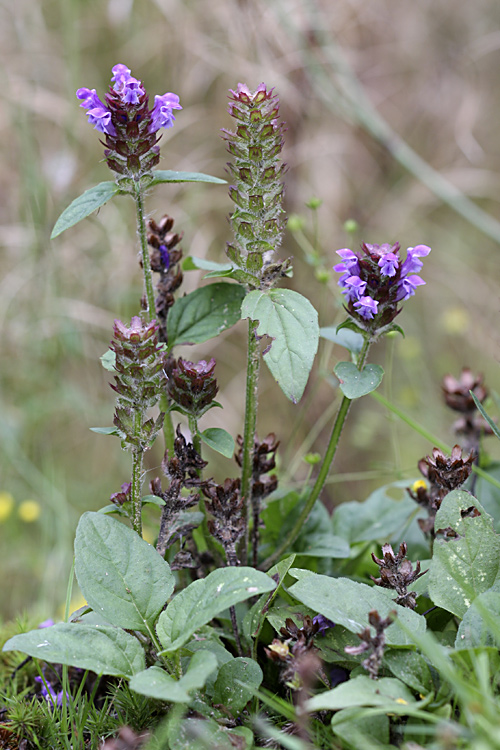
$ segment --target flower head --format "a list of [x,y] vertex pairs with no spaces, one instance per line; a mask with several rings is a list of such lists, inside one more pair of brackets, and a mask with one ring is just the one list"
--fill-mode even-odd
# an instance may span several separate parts
[[429,254],[430,248],[424,245],[408,248],[405,261],[401,260],[399,242],[392,245],[385,243],[380,245],[363,243],[358,254],[347,248],[336,251],[342,261],[333,267],[336,272],[342,274],[338,282],[346,299],[346,310],[360,327],[371,333],[380,332],[391,323],[401,310],[397,304],[414,295],[417,287],[425,284],[422,278],[416,274],[423,266],[422,258]]
[[81,88],[76,92],[77,98],[81,100],[81,106],[87,109],[88,120],[94,127],[106,136],[105,144],[106,148],[105,155],[109,167],[119,175],[137,180],[149,172],[159,162],[159,149],[155,134],[162,128],[171,128],[175,120],[172,110],[181,108],[177,94],[169,93],[155,97],[154,107],[150,110],[148,104],[148,95],[141,81],[133,77],[129,68],[123,64],[116,64],[112,70],[111,86],[105,97],[105,103],[98,97],[95,89]]

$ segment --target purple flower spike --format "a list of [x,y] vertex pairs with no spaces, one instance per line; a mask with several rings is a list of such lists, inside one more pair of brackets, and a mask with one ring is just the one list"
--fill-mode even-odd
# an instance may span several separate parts
[[361,298],[358,302],[354,303],[354,307],[357,308],[357,312],[365,319],[368,320],[372,319],[377,314],[378,302],[372,299],[369,295]]
[[377,265],[381,268],[381,273],[385,276],[392,277],[396,275],[396,272],[399,265],[399,260],[398,256],[394,254],[389,252],[381,257]]
[[172,112],[173,109],[182,109],[178,96],[172,93],[167,93],[162,96],[155,95],[155,104],[151,114],[152,119],[149,128],[149,132],[153,133],[163,127],[168,128],[173,126],[175,119]]

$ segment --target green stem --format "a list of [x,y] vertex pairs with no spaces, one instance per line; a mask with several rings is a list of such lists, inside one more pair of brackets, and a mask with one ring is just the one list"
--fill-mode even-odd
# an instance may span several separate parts
[[132,468],[132,485],[131,489],[132,511],[132,525],[134,530],[142,537],[142,498],[141,493],[142,475],[143,451],[139,448],[134,448],[132,455],[133,459]]
[[152,320],[156,313],[151,264],[150,259],[147,241],[147,235],[145,219],[144,204],[143,194],[139,185],[136,182],[134,197],[136,205],[137,225],[141,249],[141,255],[145,288],[146,296],[148,320]]
[[252,485],[254,450],[254,444],[256,428],[258,392],[258,381],[260,362],[259,344],[256,332],[258,324],[249,319],[248,338],[247,371],[245,415],[242,456],[241,494],[244,499],[243,516],[245,523],[245,533],[240,554],[243,565],[247,565],[249,536],[249,521],[251,516],[252,500]]
[[[333,427],[330,439],[320,470],[310,494],[296,522],[281,544],[277,548],[258,568],[268,570],[281,556],[285,551],[290,549],[306,522],[322,490],[328,476],[338,445],[340,437],[352,400],[343,396]],[[361,371],[365,363],[370,345],[370,340],[367,336],[357,359],[356,366]]]

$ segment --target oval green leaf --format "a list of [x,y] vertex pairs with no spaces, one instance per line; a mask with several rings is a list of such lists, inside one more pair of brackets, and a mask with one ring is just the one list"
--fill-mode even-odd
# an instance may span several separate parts
[[320,336],[325,339],[344,347],[354,354],[358,355],[363,346],[364,340],[363,336],[361,334],[346,327],[339,330],[337,326],[320,327]]
[[225,430],[221,428],[208,428],[201,433],[200,432],[200,437],[203,442],[217,452],[228,458],[232,458],[235,450],[235,443],[233,437]]
[[69,623],[59,623],[48,628],[40,629],[17,635],[8,640],[4,646],[3,651],[17,650],[44,661],[72,666],[102,674],[123,677],[130,677],[144,669],[145,661],[143,648],[136,638],[121,629],[99,625],[89,625]]
[[174,652],[188,641],[193,633],[226,609],[261,593],[272,591],[276,586],[275,582],[264,573],[249,567],[228,567],[213,571],[206,578],[197,580],[178,593],[160,616],[157,625],[157,633],[165,652]]
[[354,363],[350,362],[339,362],[334,369],[335,374],[339,380],[341,390],[346,397],[350,399],[357,399],[375,390],[380,384],[382,380],[384,372],[383,368],[378,365],[367,364],[360,372]]
[[202,689],[208,678],[217,668],[217,660],[214,654],[207,650],[196,652],[192,657],[187,672],[178,681],[158,666],[151,667],[135,675],[130,682],[130,688],[136,692],[156,699],[176,703],[189,703],[191,691]]
[[153,179],[149,186],[162,183],[173,183],[198,182],[220,184],[227,184],[225,180],[209,175],[202,173],[165,170],[157,170],[153,172]]
[[223,705],[235,714],[243,710],[248,702],[255,694],[263,681],[263,673],[256,661],[247,657],[237,657],[221,666],[214,687],[213,703]]
[[81,518],[77,528],[75,543],[75,573],[83,595],[91,607],[113,625],[149,634],[158,616],[174,589],[174,579],[169,566],[156,550],[129,528],[110,516],[87,511]]
[[51,235],[51,239],[53,239],[91,214],[120,192],[120,188],[114,182],[108,181],[101,183],[86,191],[69,205],[58,218]]
[[245,295],[245,290],[238,284],[220,282],[200,288],[185,296],[178,299],[170,310],[167,324],[169,349],[176,345],[183,344],[196,344],[209,340],[236,323],[240,318],[241,303]]
[[272,289],[266,292],[255,290],[248,293],[243,302],[241,310],[241,317],[260,322],[256,331],[259,336],[268,335],[272,340],[270,348],[264,355],[264,359],[273,376],[286,396],[295,404],[299,401],[304,391],[318,346],[319,334],[318,315],[311,303],[299,293],[286,289]]

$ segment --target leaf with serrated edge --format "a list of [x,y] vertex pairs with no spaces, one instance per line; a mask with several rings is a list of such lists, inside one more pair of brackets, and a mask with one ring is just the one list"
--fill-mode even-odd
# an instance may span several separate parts
[[44,661],[72,666],[101,674],[129,677],[144,670],[145,662],[143,648],[136,638],[119,628],[69,623],[59,623],[53,626],[17,635],[7,641],[3,648],[4,651],[17,650]]
[[246,292],[240,285],[224,282],[220,282],[199,288],[187,295],[178,299],[169,311],[167,327],[168,335],[169,349],[176,345],[185,344],[195,344],[207,341],[238,322],[240,315],[241,303]]
[[267,292],[256,290],[249,292],[242,303],[241,317],[260,322],[256,331],[259,336],[268,335],[272,340],[269,350],[264,355],[264,359],[272,374],[285,395],[295,404],[299,401],[304,391],[318,346],[319,334],[318,318],[316,310],[306,298],[296,292],[286,289],[272,289]]
[[274,590],[276,583],[264,573],[249,567],[228,567],[213,571],[205,578],[194,581],[176,595],[159,618],[157,626],[157,634],[166,653],[174,652],[188,641],[193,633],[223,611],[256,595]]
[[91,214],[120,192],[119,187],[113,182],[103,182],[89,189],[73,201],[63,212],[58,219],[51,234],[51,239],[54,239],[67,229],[73,226]]
[[77,528],[75,543],[75,572],[83,595],[91,607],[113,625],[149,634],[158,616],[173,591],[174,579],[169,566],[156,550],[131,529],[109,516],[88,511],[81,518]]

